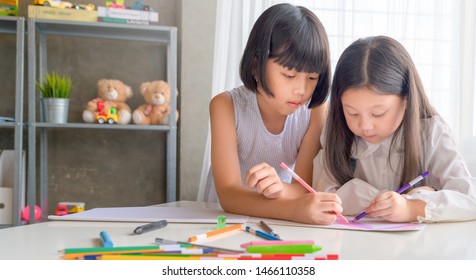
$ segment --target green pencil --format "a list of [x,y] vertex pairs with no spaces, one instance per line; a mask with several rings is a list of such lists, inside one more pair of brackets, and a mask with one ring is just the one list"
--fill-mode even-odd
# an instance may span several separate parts
[[157,251],[169,248],[173,245],[178,246],[181,248],[188,248],[194,246],[191,244],[168,244],[166,245],[159,245],[139,246],[135,246],[113,247],[99,247],[77,248],[67,248],[61,251],[62,253],[67,254],[90,253],[96,253],[119,252],[136,252],[153,251]]
[[313,244],[293,244],[289,245],[276,245],[254,246],[248,246],[245,250],[249,253],[256,253],[277,254],[301,254],[312,253],[318,251],[322,249],[321,247]]

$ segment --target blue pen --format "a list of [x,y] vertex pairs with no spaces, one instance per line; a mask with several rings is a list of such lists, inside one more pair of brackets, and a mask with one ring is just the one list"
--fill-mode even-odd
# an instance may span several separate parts
[[253,229],[248,226],[246,226],[245,229],[246,231],[254,234],[268,240],[281,240],[281,239],[273,235],[257,230]]
[[[427,171],[425,172],[414,179],[407,184],[399,188],[399,189],[395,191],[400,194],[407,190],[409,188],[413,186],[422,180],[430,174],[430,173],[431,172]],[[353,219],[352,222],[358,221],[366,215],[368,214],[368,213],[364,211]]]
[[113,247],[113,242],[109,235],[106,231],[101,231],[100,233],[100,237],[103,247]]

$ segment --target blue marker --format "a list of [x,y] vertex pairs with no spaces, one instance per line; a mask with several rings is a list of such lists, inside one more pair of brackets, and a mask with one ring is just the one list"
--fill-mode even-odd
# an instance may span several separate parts
[[100,237],[102,244],[102,246],[107,248],[112,247],[113,247],[113,242],[109,235],[106,231],[101,231],[100,233]]
[[282,240],[274,235],[269,234],[258,230],[256,230],[248,226],[246,226],[245,229],[246,231],[254,234],[265,239],[270,240]]

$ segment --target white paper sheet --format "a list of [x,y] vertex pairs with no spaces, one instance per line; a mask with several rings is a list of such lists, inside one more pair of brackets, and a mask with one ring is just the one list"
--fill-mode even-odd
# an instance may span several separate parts
[[77,213],[61,216],[48,216],[49,220],[88,221],[106,221],[129,222],[152,222],[164,219],[171,223],[216,223],[218,215],[223,215],[227,216],[226,223],[245,223],[248,217],[224,212],[223,210],[210,208],[190,208],[170,207],[148,206],[146,207],[122,207],[96,208]]
[[[393,223],[376,219],[364,218],[355,223],[346,224],[336,223],[329,225],[315,225],[305,224],[289,221],[273,219],[246,216],[228,213],[224,212],[217,203],[216,207],[169,207],[154,206],[138,207],[122,207],[96,208],[73,214],[58,216],[53,215],[48,217],[51,220],[82,221],[106,221],[129,222],[152,222],[164,219],[171,223],[217,223],[217,217],[224,214],[227,218],[225,222],[230,224],[241,223],[258,223],[262,220],[271,225],[280,225],[302,227],[309,227],[335,229],[366,231],[413,231],[422,230],[426,224],[408,223]],[[354,217],[348,217],[350,221]]]

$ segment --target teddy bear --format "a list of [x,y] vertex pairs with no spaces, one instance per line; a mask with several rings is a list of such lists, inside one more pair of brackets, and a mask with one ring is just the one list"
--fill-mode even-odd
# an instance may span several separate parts
[[[132,117],[134,124],[151,125],[165,125],[169,123],[170,113],[170,100],[171,96],[170,87],[168,83],[162,80],[155,81],[142,83],[140,87],[140,91],[144,98],[145,104],[141,105],[133,112]],[[178,120],[179,114],[176,110],[176,121]]]
[[132,97],[133,93],[131,87],[123,83],[122,81],[113,79],[100,79],[97,84],[98,93],[98,97],[93,99],[88,102],[82,116],[85,123],[94,123],[99,120],[98,116],[104,112],[109,112],[109,108],[115,108],[117,115],[117,124],[129,124],[131,120],[131,109],[126,102],[126,100]]

